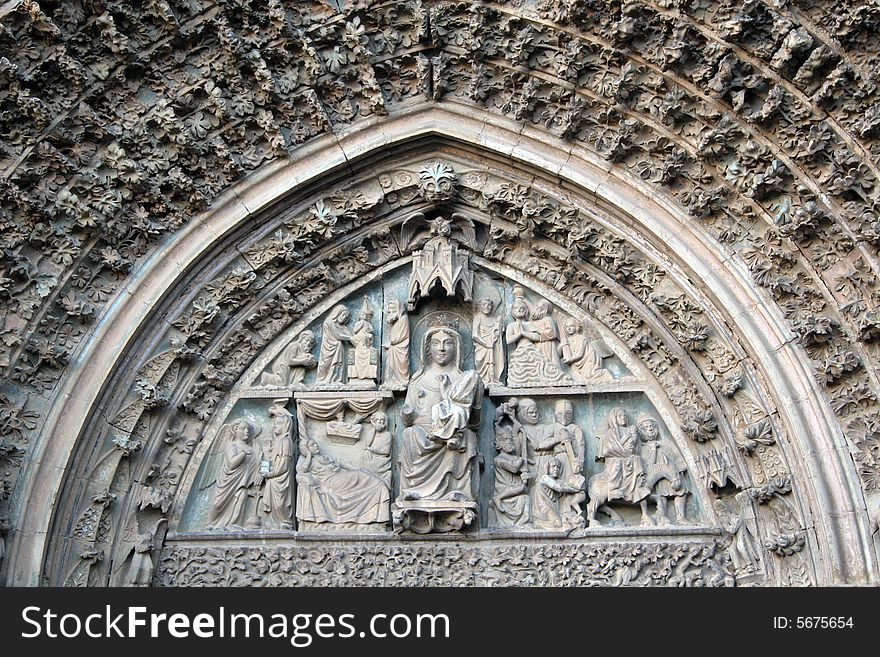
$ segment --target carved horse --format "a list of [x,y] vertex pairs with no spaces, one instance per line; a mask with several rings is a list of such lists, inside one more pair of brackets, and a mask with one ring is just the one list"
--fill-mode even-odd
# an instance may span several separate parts
[[[605,505],[608,501],[608,482],[606,473],[603,471],[591,477],[588,484],[589,501],[587,509],[587,519],[590,524],[597,523],[596,515],[600,508],[611,517],[613,523],[623,525],[624,521],[618,512]],[[674,463],[658,463],[647,466],[644,485],[648,490],[653,490],[657,482],[664,479],[668,481],[674,490],[679,490],[682,485],[681,474]],[[652,525],[653,523],[647,509],[647,496],[639,501],[642,513],[641,524],[646,525]]]

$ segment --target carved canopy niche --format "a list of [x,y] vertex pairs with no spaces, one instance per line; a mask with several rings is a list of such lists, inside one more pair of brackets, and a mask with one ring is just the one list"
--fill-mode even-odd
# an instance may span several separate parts
[[115,9],[97,13],[79,2],[4,4],[3,63],[3,315],[0,365],[7,376],[0,397],[0,570],[10,583],[67,585],[516,584],[802,585],[877,581],[877,440],[876,183],[877,168],[876,15],[858,3],[847,3],[834,23],[813,2],[414,2],[168,3],[168,10]]

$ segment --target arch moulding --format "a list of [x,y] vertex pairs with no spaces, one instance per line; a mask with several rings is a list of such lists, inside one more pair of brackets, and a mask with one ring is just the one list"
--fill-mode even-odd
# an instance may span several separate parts
[[[727,396],[718,393],[719,374],[702,346],[668,345],[674,363],[696,382],[690,387],[715,417],[716,429],[698,439],[679,427],[669,429],[693,450],[686,458],[690,464],[706,463],[712,454],[728,454],[737,476],[712,478],[712,470],[690,472],[692,484],[726,501],[745,491],[755,502],[755,543],[762,552],[763,576],[743,576],[732,565],[737,538],[712,509],[704,509],[705,526],[719,555],[709,572],[735,583],[873,584],[878,578],[876,543],[858,473],[838,421],[797,336],[752,277],[742,258],[732,255],[671,198],[588,149],[476,109],[441,103],[422,103],[390,116],[364,121],[301,146],[294,160],[267,164],[217,198],[211,208],[168,239],[144,261],[106,307],[91,337],[79,348],[55,396],[23,478],[20,509],[4,567],[10,585],[89,582],[89,572],[105,572],[99,582],[119,582],[117,573],[134,559],[124,548],[126,515],[135,513],[135,502],[126,498],[145,482],[139,459],[155,458],[161,438],[148,432],[149,441],[116,458],[131,461],[132,480],[99,504],[99,511],[109,509],[113,525],[103,557],[109,570],[101,571],[76,541],[76,525],[94,498],[95,460],[103,436],[90,433],[100,415],[112,424],[115,411],[104,405],[120,382],[130,380],[159,346],[155,322],[172,329],[175,315],[160,316],[194,296],[193,290],[207,280],[199,271],[218,272],[211,259],[254,236],[264,236],[274,217],[316,195],[329,196],[352,181],[367,180],[369,171],[387,173],[386,161],[398,158],[391,170],[448,161],[455,170],[484,168],[490,178],[496,169],[537,194],[594,215],[645,259],[665,271],[665,282],[699,307],[711,344],[727,343],[745,382]],[[159,560],[164,550],[186,550],[187,540],[219,548],[238,539],[227,534],[213,538],[162,525],[171,546],[156,545],[151,558]],[[785,482],[757,482],[754,475],[763,450],[774,450]],[[595,274],[601,288],[638,306],[639,300],[611,270]],[[674,338],[669,317],[648,297],[641,300],[656,315],[645,321],[658,336]],[[629,541],[635,534],[586,528],[571,541]],[[687,427],[689,398],[670,411]],[[388,221],[392,231],[416,209],[404,208]],[[690,536],[680,526],[663,533],[658,526],[648,536]],[[742,438],[759,425],[767,428],[754,446]],[[179,493],[172,503],[172,517],[180,517],[186,502]],[[152,411],[156,415],[178,412],[168,406]],[[189,469],[182,478],[191,482],[199,473]],[[743,411],[747,404],[758,404],[764,411]],[[285,536],[271,534],[269,540],[283,545]],[[348,236],[341,233],[329,241],[340,245]],[[664,387],[667,372],[656,373]]]

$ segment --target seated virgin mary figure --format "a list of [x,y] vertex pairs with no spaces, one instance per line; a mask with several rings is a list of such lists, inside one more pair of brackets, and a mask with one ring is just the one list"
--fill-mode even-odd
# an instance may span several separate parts
[[475,500],[472,479],[477,452],[475,431],[479,425],[479,411],[482,395],[482,383],[476,370],[462,370],[462,347],[460,333],[452,326],[438,325],[426,331],[421,348],[421,368],[410,381],[401,415],[404,426],[400,457],[400,499],[404,501],[420,500],[466,502]]

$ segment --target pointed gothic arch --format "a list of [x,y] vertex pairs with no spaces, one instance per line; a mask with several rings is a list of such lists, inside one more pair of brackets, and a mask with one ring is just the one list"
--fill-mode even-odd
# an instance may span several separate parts
[[[262,278],[261,262],[247,259],[247,248],[266,244],[279,225],[293,226],[318,200],[359,187],[381,195],[389,221],[372,216],[371,198],[359,208],[336,207],[334,220],[353,223],[302,262],[303,270],[334,260],[331,254],[375,228],[394,230],[407,214],[431,207],[418,192],[418,166],[443,160],[462,173],[459,194],[472,205],[494,201],[488,180],[496,177],[495,186],[517,184],[528,198],[502,201],[506,210],[539,199],[575,211],[575,225],[594,224],[632,247],[638,258],[664,270],[665,280],[697,306],[720,353],[728,349],[745,374],[744,399],[763,408],[740,410],[735,389],[727,399],[709,386],[706,374],[720,374],[702,345],[689,351],[669,327],[675,311],[664,313],[643,289],[641,301],[619,269],[623,259],[602,269],[583,257],[589,280],[616,302],[641,311],[646,328],[641,342],[657,341],[671,363],[700,379],[679,401],[676,432],[682,437],[689,403],[710,414],[709,429],[692,428],[690,462],[707,453],[727,454],[737,476],[712,482],[711,472],[692,477],[707,490],[730,487],[752,491],[765,488],[757,517],[781,503],[785,520],[769,521],[761,536],[797,543],[799,577],[819,583],[864,578],[873,564],[869,546],[853,544],[848,522],[867,527],[868,519],[851,488],[852,465],[839,457],[839,431],[811,374],[794,365],[804,362],[780,319],[763,307],[759,290],[730,261],[724,262],[712,240],[640,181],[609,169],[595,155],[497,121],[440,107],[423,107],[315,146],[308,158],[283,165],[275,164],[228,192],[226,199],[172,241],[137,272],[129,289],[110,308],[102,330],[80,357],[85,366],[68,382],[67,402],[56,407],[46,430],[67,440],[52,440],[34,467],[32,499],[55,509],[54,518],[26,518],[23,534],[33,536],[29,551],[12,553],[19,583],[34,583],[41,572],[53,583],[119,581],[119,571],[131,558],[131,523],[140,505],[164,516],[173,506],[170,500],[144,500],[142,486],[154,465],[145,458],[169,461],[161,448],[170,426],[167,417],[154,427],[145,418],[187,413],[148,398],[171,380],[179,405],[182,391],[199,383],[196,373],[202,366],[186,346],[174,346],[158,330],[227,310],[198,304],[207,287],[240,315],[252,315],[260,303],[239,293],[251,283],[229,275],[231,254],[250,264],[246,278]],[[564,235],[551,264],[535,269],[544,286],[567,288],[547,273],[565,258]],[[786,558],[768,554],[767,577],[798,581],[785,568]],[[757,482],[754,476],[775,459],[784,480]],[[757,445],[742,448],[743,435],[762,426]],[[105,548],[106,567],[94,559],[86,544]],[[284,288],[269,280],[255,298],[269,299],[264,290]],[[704,444],[722,444],[725,449],[700,451]],[[234,320],[221,333],[234,337]],[[141,392],[128,391],[138,378]],[[776,452],[759,458],[755,450]],[[356,278],[377,276],[362,270]]]

